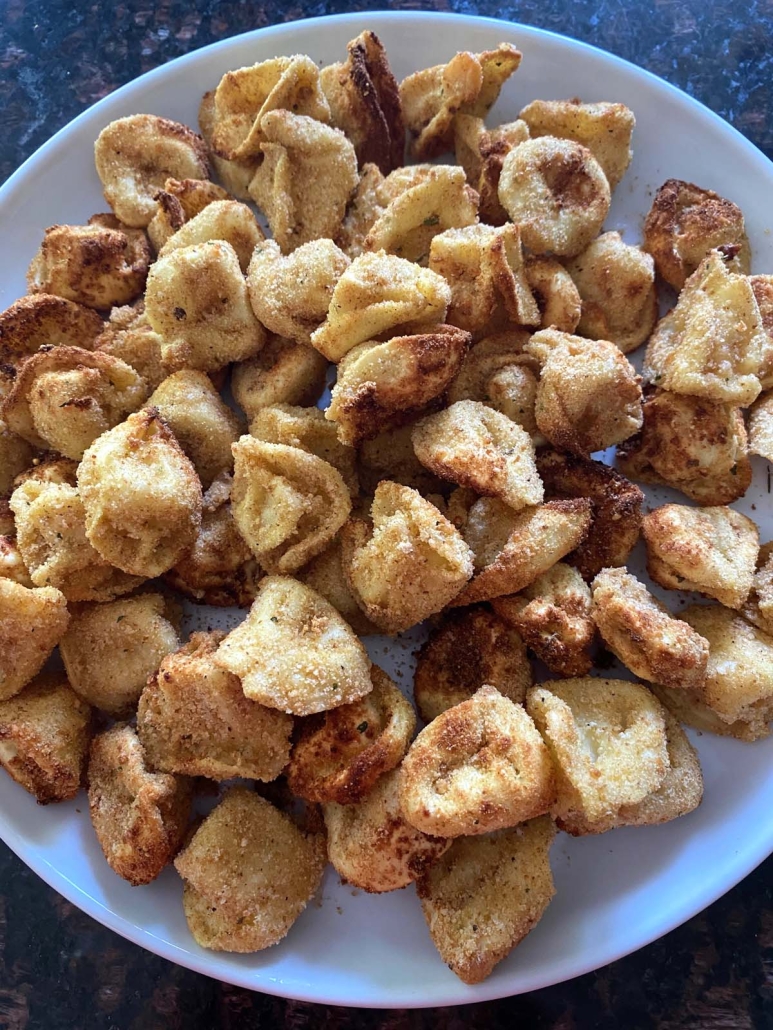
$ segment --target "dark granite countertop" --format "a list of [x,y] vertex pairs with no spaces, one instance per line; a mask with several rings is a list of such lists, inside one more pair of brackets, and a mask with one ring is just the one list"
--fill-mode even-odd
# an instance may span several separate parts
[[[325,1008],[275,999],[217,983],[144,952],[91,920],[51,890],[0,844],[0,1027],[10,1030],[130,1030],[192,1030],[254,1026],[297,1028],[387,1027],[391,1030],[523,1027],[561,1030],[589,1027],[730,1030],[773,1026],[773,858],[700,916],[635,955],[566,984],[510,1000],[455,1009],[384,1013]],[[491,0],[315,2],[300,4],[168,0],[89,3],[79,0],[0,0],[0,108],[4,114],[0,147],[0,182],[64,123],[115,88],[159,64],[218,39],[279,21],[358,9],[438,9],[490,15],[547,28],[593,43],[645,67],[695,96],[723,116],[773,158],[773,0],[532,0],[500,5]]]

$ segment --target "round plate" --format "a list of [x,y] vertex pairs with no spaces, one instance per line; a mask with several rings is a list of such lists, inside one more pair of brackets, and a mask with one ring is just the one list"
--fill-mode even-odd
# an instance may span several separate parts
[[[8,845],[50,885],[101,923],[159,955],[224,981],[273,994],[330,1004],[382,1007],[440,1006],[498,998],[556,983],[606,964],[648,943],[695,914],[735,884],[773,850],[773,738],[753,745],[703,735],[697,742],[706,778],[705,802],[694,814],[662,827],[618,830],[595,838],[558,837],[552,855],[557,894],[540,925],[481,986],[466,987],[442,964],[429,938],[413,889],[372,897],[341,886],[329,870],[319,904],[311,904],[283,943],[261,954],[242,956],[206,952],[195,945],[187,930],[181,904],[181,883],[172,869],[149,887],[132,888],[110,871],[96,843],[83,795],[71,803],[38,808],[26,792],[4,777],[0,805],[0,833]],[[54,136],[0,189],[0,303],[3,308],[25,292],[24,273],[47,225],[82,222],[105,206],[93,162],[93,141],[112,119],[141,111],[163,115],[196,126],[199,99],[228,70],[281,54],[307,53],[322,65],[344,58],[346,42],[368,27],[383,39],[398,79],[417,69],[447,61],[458,49],[480,51],[507,40],[524,52],[522,67],[505,87],[489,124],[512,120],[526,101],[570,97],[624,102],[635,111],[634,161],[616,194],[607,224],[636,241],[654,190],[669,176],[695,181],[741,203],[747,219],[756,271],[773,271],[773,237],[770,232],[773,167],[747,140],[712,113],[673,87],[623,61],[582,44],[538,30],[486,19],[414,13],[391,13],[322,18],[278,26],[218,43],[163,66],[111,94]],[[769,491],[763,469],[757,469],[756,485],[738,507],[760,521],[763,541],[773,536]],[[383,645],[371,652],[385,665]]]

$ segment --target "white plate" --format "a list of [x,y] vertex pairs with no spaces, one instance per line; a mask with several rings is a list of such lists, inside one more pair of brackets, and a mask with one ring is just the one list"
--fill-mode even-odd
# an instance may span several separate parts
[[[358,894],[327,874],[321,906],[311,905],[282,944],[254,957],[209,953],[195,946],[184,923],[180,880],[169,870],[149,887],[132,888],[111,872],[97,847],[82,794],[75,802],[41,808],[8,778],[2,778],[0,833],[7,844],[49,884],[101,923],[157,954],[223,981],[273,994],[331,1004],[394,1007],[449,1005],[502,997],[557,983],[613,961],[664,934],[722,895],[773,850],[773,739],[751,745],[705,736],[697,740],[706,780],[705,802],[695,814],[662,827],[620,830],[600,837],[574,840],[560,834],[552,853],[557,895],[540,925],[483,985],[467,988],[442,964],[430,941],[412,889],[381,896]],[[634,163],[616,194],[607,224],[636,240],[654,188],[671,175],[697,182],[737,201],[745,211],[757,271],[773,271],[773,240],[770,229],[773,165],[737,132],[694,100],[642,70],[590,47],[538,30],[485,19],[397,12],[324,18],[273,27],[207,47],[158,69],[123,87],[72,122],[35,154],[0,190],[0,307],[25,292],[24,272],[48,224],[81,221],[104,207],[91,150],[99,130],[114,118],[138,112],[156,113],[194,125],[200,97],[226,70],[280,54],[308,53],[322,65],[344,57],[346,41],[369,27],[385,41],[396,76],[448,59],[458,49],[481,50],[505,40],[518,44],[525,55],[522,67],[505,88],[492,118],[509,121],[529,99],[579,96],[587,100],[622,100],[637,114]],[[755,487],[738,507],[755,515],[767,540],[773,532],[765,469],[760,468]],[[385,665],[381,645],[372,654]]]

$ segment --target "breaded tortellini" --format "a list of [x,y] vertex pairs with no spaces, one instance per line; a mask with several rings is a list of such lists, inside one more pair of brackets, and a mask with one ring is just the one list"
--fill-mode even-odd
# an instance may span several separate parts
[[260,161],[260,156],[243,158],[239,160],[231,160],[221,157],[214,147],[214,135],[217,122],[217,115],[215,107],[215,90],[208,90],[202,97],[198,112],[198,119],[201,133],[207,145],[209,159],[219,180],[231,196],[246,201],[250,200],[249,185]]
[[323,550],[345,522],[351,509],[350,493],[341,475],[333,465],[309,451],[284,444],[267,443],[252,436],[243,436],[233,446],[235,461],[234,481],[231,494],[232,512],[241,533],[261,565],[271,573],[293,573]]
[[405,145],[405,133],[398,85],[391,71],[384,46],[376,34],[366,30],[347,44],[348,59],[322,68],[319,74],[320,87],[329,105],[332,124],[343,131],[354,145],[360,167],[372,162],[384,175],[403,164]]
[[416,717],[412,706],[385,672],[375,665],[371,669],[373,688],[366,696],[354,702],[303,720],[299,725],[286,773],[288,785],[293,794],[308,801],[323,803],[331,802],[346,805],[359,803],[367,796],[379,778],[400,763],[412,740],[416,725]]
[[91,729],[91,708],[72,691],[63,674],[40,675],[13,697],[0,699],[0,764],[14,780],[35,797],[39,804],[64,801],[76,797],[83,779]]
[[156,210],[146,230],[154,249],[158,253],[169,238],[203,210],[208,205],[216,201],[230,200],[228,192],[220,186],[206,179],[178,178],[171,177],[166,179],[163,188],[155,193]]
[[56,295],[91,308],[102,309],[131,302],[141,294],[145,285],[151,258],[150,246],[144,231],[129,228],[108,216],[94,216],[87,225],[56,225],[46,229],[41,247],[33,258],[27,273],[28,291],[33,294],[40,293]]
[[658,699],[641,684],[621,680],[586,677],[545,682],[532,688],[527,695],[526,708],[542,734],[555,764],[558,795],[553,812],[560,826],[579,820],[593,822],[615,815],[623,805],[636,804],[661,786],[669,767],[664,711]]
[[759,551],[756,570],[752,583],[752,587],[745,603],[740,611],[744,618],[773,637],[773,541],[762,545]]
[[668,589],[694,590],[716,599],[729,608],[741,608],[751,590],[759,549],[759,534],[756,524],[746,516],[728,507],[712,507],[698,508],[666,503],[644,517],[642,531],[647,547],[647,569],[653,580]]
[[522,703],[532,682],[532,670],[526,654],[526,647],[518,632],[496,614],[480,606],[447,614],[438,627],[433,629],[418,654],[414,682],[414,697],[420,716],[429,723],[443,712],[469,699],[481,687],[488,684],[515,703]]
[[734,271],[748,274],[751,258],[749,244],[745,229],[743,213],[737,205],[713,192],[679,179],[669,179],[658,190],[644,224],[644,248],[653,256],[658,274],[677,291],[682,289],[686,281],[714,248],[725,248]]
[[712,506],[728,504],[744,495],[752,480],[752,469],[748,454],[747,433],[741,410],[732,405],[660,390],[646,392],[643,407],[643,424],[639,433],[622,444],[616,455],[617,466],[626,475],[647,483],[664,484],[680,491],[698,504]]
[[658,316],[658,300],[655,285],[654,263],[652,257],[638,247],[624,243],[618,232],[607,232],[597,238],[566,266],[579,292],[582,303],[581,315],[577,330],[578,335],[613,341],[624,354],[634,350],[648,338],[654,327]]
[[424,160],[452,148],[454,119],[457,113],[468,114],[483,118],[496,101],[503,85],[519,67],[523,55],[511,44],[501,42],[496,49],[475,54],[465,51],[457,53],[448,63],[427,68],[407,76],[400,84],[400,98],[404,119],[409,136],[410,152],[415,159]]
[[230,471],[234,465],[231,447],[240,436],[240,422],[234,413],[221,399],[208,376],[194,369],[185,369],[173,374],[163,381],[148,400],[147,407],[156,409],[168,424],[181,447],[193,464],[204,488],[208,488],[219,474]]
[[528,125],[532,137],[550,136],[577,141],[589,149],[603,169],[611,189],[618,185],[632,159],[631,139],[635,121],[633,112],[623,104],[606,102],[584,103],[576,99],[552,101],[535,100],[522,109],[518,117]]
[[535,255],[552,254],[563,257],[572,257],[584,250],[598,234],[609,210],[611,197],[609,184],[600,165],[589,149],[571,140],[546,136],[527,140],[509,152],[503,162],[498,188],[499,200],[512,221],[519,225],[523,242]]
[[552,327],[565,333],[574,333],[579,324],[582,308],[582,300],[575,284],[564,266],[554,258],[530,256],[526,259],[525,270],[526,278],[540,313],[539,327],[544,329]]
[[534,334],[524,350],[541,362],[541,372],[535,401],[535,417],[538,428],[553,445],[583,457],[622,442],[637,432],[643,422],[641,379],[616,345],[604,340],[590,340],[549,329]]
[[341,226],[348,203],[358,184],[357,160],[354,148],[343,132],[307,116],[287,110],[273,110],[262,117],[261,126],[267,140],[260,145],[264,156],[249,186],[250,195],[266,217],[273,236],[285,254],[314,239],[335,237]]
[[444,608],[464,586],[473,571],[473,554],[456,529],[431,502],[427,501],[414,489],[384,479],[376,488],[370,512],[372,526],[362,520],[350,520],[342,532],[342,550],[344,571],[351,589],[368,618],[387,633],[401,633]]
[[487,225],[503,225],[508,217],[499,200],[498,187],[502,164],[507,153],[529,137],[529,129],[525,122],[518,120],[487,130],[483,118],[467,114],[456,114],[454,121],[454,148],[456,160],[463,168],[469,184],[478,192],[480,199],[479,215]]
[[137,576],[152,577],[167,571],[193,546],[201,523],[202,488],[195,470],[166,423],[156,410],[148,409],[129,416],[127,420],[101,436],[85,453],[77,474],[78,490],[86,512],[86,536],[102,557],[123,571]]
[[334,802],[326,803],[323,808],[327,839],[328,858],[344,882],[372,894],[401,889],[420,877],[450,846],[451,840],[425,834],[411,825],[402,814],[399,799],[399,770],[395,769],[380,777],[370,793],[356,804],[342,805]]
[[548,853],[555,836],[555,825],[549,817],[543,816],[522,825],[483,836],[456,838],[448,851],[432,864],[416,886],[431,937],[442,959],[465,984],[477,984],[486,979],[494,969],[536,926],[555,893]]
[[591,613],[591,593],[578,571],[564,562],[557,562],[549,569],[540,575],[519,594],[495,598],[491,601],[495,612],[508,625],[514,627],[531,650],[554,673],[563,676],[583,676],[592,668],[592,660],[589,652],[595,636],[595,626]]
[[476,835],[515,825],[547,812],[555,800],[555,783],[550,755],[535,725],[522,706],[502,696],[493,686],[484,685],[469,699],[441,713],[419,734],[402,763],[400,775],[400,803],[405,818],[421,832],[446,837]]
[[355,346],[396,328],[406,331],[408,327],[418,327],[444,322],[452,291],[442,276],[428,269],[421,268],[412,262],[380,250],[358,256],[341,275],[337,282],[321,325],[311,335],[311,344],[329,360],[338,362]]
[[749,450],[754,454],[758,454],[769,462],[773,462],[773,394],[768,393],[761,396],[755,403],[749,414],[748,434],[749,438]]
[[500,413],[477,401],[460,400],[449,407],[420,421],[413,429],[412,438],[415,452],[420,461],[435,474],[483,495],[500,497],[513,511],[542,502],[544,492],[536,466],[534,446],[529,435],[523,428]]
[[709,651],[708,642],[683,621],[674,617],[647,589],[645,585],[624,569],[603,569],[593,580],[593,618],[609,650],[639,678],[673,688],[699,690],[705,682]]
[[303,244],[285,257],[274,240],[267,240],[255,248],[249,265],[248,284],[250,299],[256,317],[271,332],[301,344],[310,344],[312,335],[326,319],[337,282],[350,264],[349,258],[329,239],[319,239]]
[[0,577],[0,700],[4,700],[16,694],[39,672],[66,631],[70,619],[64,595],[54,587],[26,587],[7,577]]
[[145,298],[147,320],[161,338],[162,361],[208,372],[216,371],[231,362],[244,360],[258,353],[265,341],[265,332],[252,311],[246,285],[236,253],[228,242],[211,241],[171,251],[153,265],[148,280]]
[[744,406],[750,405],[761,392],[760,374],[770,360],[773,343],[764,330],[758,305],[748,277],[732,271],[723,251],[714,249],[702,262],[683,287],[675,308],[659,322],[647,348],[643,373],[646,379],[662,389],[718,402]]
[[285,404],[306,406],[315,403],[324,389],[327,363],[323,356],[312,348],[269,333],[266,344],[256,356],[235,365],[232,373],[231,386],[234,398],[251,422],[262,408],[278,404]]
[[337,424],[341,442],[355,446],[387,429],[394,428],[411,421],[445,391],[457,373],[470,341],[470,334],[453,326],[437,325],[411,335],[397,336],[383,343],[372,341],[358,345],[345,356],[338,367],[338,375],[325,416]]
[[348,583],[343,569],[342,558],[341,532],[325,550],[297,572],[297,578],[322,596],[341,614],[358,636],[375,634],[379,632],[378,628],[368,619],[361,609]]
[[588,499],[557,500],[515,512],[498,498],[480,498],[469,509],[463,530],[464,539],[474,554],[475,575],[467,586],[452,602],[455,606],[466,605],[519,592],[579,545],[589,530],[592,519],[592,505]]
[[451,299],[447,316],[447,321],[478,336],[514,325],[537,325],[541,316],[526,279],[519,227],[510,223],[497,228],[481,224],[446,230],[433,238],[430,246],[429,267],[443,276],[451,287]]
[[365,238],[376,219],[383,211],[387,201],[382,192],[382,188],[385,181],[384,177],[375,164],[369,163],[361,167],[358,183],[347,207],[343,221],[335,238],[336,243],[352,260],[363,252]]
[[174,369],[164,364],[162,357],[162,343],[160,335],[154,331],[144,311],[144,301],[139,301],[134,305],[126,305],[112,308],[108,322],[102,323],[102,330],[96,341],[95,349],[122,360],[136,370],[148,384],[151,389],[155,389]]
[[175,866],[185,882],[183,904],[190,931],[199,945],[212,950],[247,953],[263,950],[284,938],[319,886],[326,861],[324,838],[320,835],[307,835],[297,828],[291,819],[258,795],[244,787],[232,787],[196,831],[191,840],[175,860]]
[[19,298],[0,314],[0,363],[16,365],[45,346],[71,346],[91,351],[96,345],[96,340],[103,328],[102,320],[96,311],[56,295],[45,293],[36,293]]
[[763,330],[771,343],[763,361],[759,376],[763,390],[767,391],[773,388],[773,275],[753,275],[748,278],[757,303]]
[[311,715],[359,700],[371,691],[370,662],[363,646],[340,614],[323,597],[307,586],[290,577],[268,576],[261,581],[256,599],[246,619],[222,641],[214,655],[214,663],[240,677],[245,695],[252,700],[287,713],[300,716]]
[[166,241],[159,251],[158,257],[163,258],[175,250],[215,240],[228,242],[232,247],[237,256],[242,271],[246,272],[255,247],[264,239],[264,235],[257,222],[253,213],[247,205],[231,199],[213,200],[197,214],[189,220]]
[[90,351],[68,346],[46,347],[26,360],[18,372],[12,389],[2,406],[3,419],[10,429],[38,448],[48,448],[78,461],[87,448],[103,433],[114,427],[142,405],[149,393],[148,384],[134,369],[118,358],[100,351]]
[[187,644],[163,658],[157,671],[149,678],[140,698],[137,716],[137,730],[150,766],[160,771],[190,776],[202,776],[218,781],[239,777],[271,781],[282,772],[290,756],[293,717],[246,698],[238,677],[213,663],[213,655],[225,635],[221,632],[193,633]]
[[102,130],[95,144],[95,164],[107,200],[118,218],[127,225],[142,228],[149,224],[156,211],[155,197],[168,178],[185,179],[208,179],[209,173],[206,147],[203,140],[185,125],[150,114],[135,114],[112,122]]

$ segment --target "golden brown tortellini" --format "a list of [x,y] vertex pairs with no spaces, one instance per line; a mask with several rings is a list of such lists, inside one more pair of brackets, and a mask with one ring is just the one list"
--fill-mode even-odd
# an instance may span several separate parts
[[73,459],[80,459],[85,451],[100,435],[113,427],[141,406],[148,396],[148,384],[134,369],[118,358],[100,351],[87,351],[76,347],[61,346],[44,349],[25,361],[2,408],[3,418],[9,428],[38,448],[49,448]]
[[233,361],[240,361],[255,355],[265,343],[265,332],[253,314],[245,281],[234,249],[224,241],[212,241],[172,251],[154,264],[149,275],[145,300],[147,317],[151,327],[161,336],[162,361],[209,372],[218,370]]
[[487,225],[503,225],[508,217],[498,198],[498,186],[505,155],[531,136],[527,125],[522,119],[487,130],[483,118],[467,114],[456,114],[454,121],[454,147],[456,160],[463,168],[469,184],[478,192],[480,199],[480,216]]
[[531,256],[526,259],[525,272],[527,281],[540,313],[539,327],[544,329],[552,327],[565,333],[574,333],[580,321],[582,306],[581,297],[571,277],[562,264],[553,258]]
[[198,112],[199,127],[207,145],[209,159],[219,180],[231,196],[244,201],[250,200],[249,185],[260,161],[260,155],[239,160],[228,160],[217,153],[214,147],[214,135],[217,122],[217,115],[215,107],[215,90],[210,90],[203,95]]
[[760,547],[757,562],[757,567],[752,583],[752,587],[745,603],[740,611],[744,618],[773,638],[773,542],[768,542]]
[[764,392],[773,388],[773,275],[753,275],[748,278],[758,306],[763,330],[766,334],[771,344],[763,361],[759,376]]
[[345,522],[351,509],[350,493],[342,477],[335,467],[314,453],[284,444],[268,443],[251,436],[243,436],[233,447],[235,470],[231,496],[233,516],[244,538],[261,565],[271,573],[293,573],[325,548]]
[[249,206],[231,199],[213,200],[169,237],[159,250],[158,257],[162,258],[178,249],[217,240],[229,243],[237,256],[242,271],[246,273],[254,248],[265,238]]
[[773,463],[773,394],[768,393],[761,396],[755,403],[750,412],[748,426],[749,448],[751,453],[760,455],[768,461]]
[[156,210],[146,230],[154,249],[158,253],[169,238],[196,216],[209,204],[218,201],[231,199],[227,191],[220,186],[208,180],[185,178],[181,180],[170,177],[165,182],[163,188],[155,194]]
[[363,252],[365,238],[376,219],[384,210],[386,199],[382,194],[382,187],[385,181],[384,177],[375,164],[368,163],[361,168],[358,183],[348,205],[342,224],[335,238],[337,244],[352,260]]
[[133,305],[114,307],[107,322],[102,324],[102,330],[96,341],[95,349],[122,360],[136,370],[145,380],[151,389],[155,389],[174,369],[164,364],[162,357],[162,341],[160,335],[154,331],[149,322],[144,309],[144,301],[140,301]]
[[313,334],[326,319],[336,285],[350,264],[349,258],[329,239],[319,239],[303,244],[287,256],[283,256],[275,240],[267,240],[255,249],[249,266],[248,285],[250,300],[256,317],[271,332],[299,343],[309,345]]
[[16,694],[39,672],[66,631],[70,619],[64,595],[53,587],[28,588],[3,576],[0,580],[0,700],[4,700]]
[[648,338],[657,320],[658,308],[654,266],[651,256],[637,247],[625,244],[617,231],[602,234],[566,266],[579,292],[582,303],[581,315],[577,330],[577,335],[613,341],[624,354],[635,349]]
[[45,293],[36,293],[18,299],[0,314],[0,361],[4,364],[17,365],[43,347],[65,345],[92,351],[104,324],[98,313],[91,309],[56,295]]
[[167,571],[193,546],[201,523],[202,497],[201,485],[195,470],[166,423],[156,410],[140,411],[103,435],[87,450],[78,469],[78,489],[85,510],[87,537],[102,557],[121,570],[138,576],[153,577]]
[[380,632],[362,611],[348,583],[343,568],[342,559],[341,532],[325,550],[306,565],[297,574],[297,578],[319,594],[326,600],[341,614],[357,635],[361,636],[375,634]]
[[256,356],[234,366],[231,381],[233,396],[251,422],[264,407],[282,404],[307,406],[315,403],[324,389],[327,367],[326,359],[312,348],[269,333],[266,344]]
[[27,468],[29,467],[33,459],[34,451],[30,443],[11,431],[4,421],[0,418],[0,498],[7,497],[12,491],[15,478]]
[[450,405],[462,400],[480,401],[508,416],[533,436],[538,433],[534,416],[538,363],[522,351],[529,338],[528,331],[519,328],[487,336],[474,344],[465,356],[458,374],[450,385],[446,397]]

